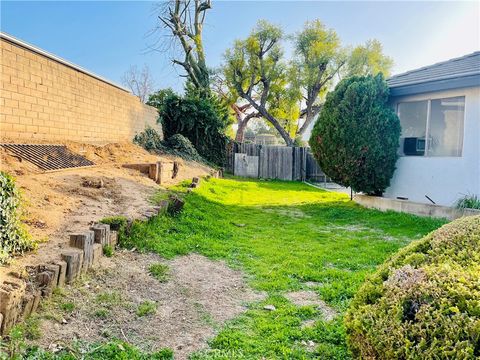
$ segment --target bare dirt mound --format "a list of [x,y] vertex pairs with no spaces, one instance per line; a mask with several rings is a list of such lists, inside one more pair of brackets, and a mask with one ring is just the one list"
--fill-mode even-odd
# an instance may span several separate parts
[[[243,274],[226,266],[224,262],[210,260],[202,256],[194,254],[167,261],[154,254],[140,254],[127,251],[120,251],[111,259],[103,258],[103,267],[74,286],[66,288],[66,294],[55,296],[41,311],[43,318],[41,325],[42,335],[35,343],[45,348],[58,349],[74,340],[101,341],[114,337],[122,339],[149,351],[165,347],[171,348],[175,353],[176,359],[185,359],[192,352],[206,347],[208,339],[214,336],[215,330],[225,322],[245,311],[245,303],[261,300],[264,296],[252,291],[245,283]],[[150,265],[160,263],[168,266],[167,282],[161,282],[148,273]],[[139,305],[149,303],[151,308],[151,313],[141,316]]]

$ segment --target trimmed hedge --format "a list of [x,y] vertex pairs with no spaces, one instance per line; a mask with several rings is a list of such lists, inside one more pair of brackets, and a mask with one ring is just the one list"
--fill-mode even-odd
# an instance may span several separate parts
[[480,359],[480,216],[459,219],[440,228],[421,239],[410,244],[381,266],[377,272],[367,280],[356,295],[345,317],[345,323],[349,346],[355,358],[366,359]]
[[20,196],[16,187],[14,178],[7,173],[0,171],[0,264],[4,264],[10,261],[11,256],[20,254],[35,247],[34,243],[28,234],[20,220]]

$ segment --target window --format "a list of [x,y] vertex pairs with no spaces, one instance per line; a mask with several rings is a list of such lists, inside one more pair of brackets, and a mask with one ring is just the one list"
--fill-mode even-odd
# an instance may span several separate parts
[[399,103],[398,106],[398,113],[402,129],[401,137],[400,141],[401,145],[400,151],[402,155],[409,156],[454,156],[458,157],[462,155],[463,141],[465,101],[465,97],[448,98]]
[[[400,103],[398,107],[398,112],[401,124],[402,131],[401,134],[401,153],[405,155],[424,155],[424,148],[421,146],[425,144],[428,110],[428,101],[417,101],[415,102],[410,102]],[[419,146],[417,150],[417,141]]]

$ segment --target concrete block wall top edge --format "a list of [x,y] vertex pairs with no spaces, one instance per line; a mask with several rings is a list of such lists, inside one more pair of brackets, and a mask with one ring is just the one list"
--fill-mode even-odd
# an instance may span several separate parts
[[132,140],[135,134],[150,126],[162,133],[161,127],[157,122],[158,115],[156,109],[143,103],[136,97],[120,86],[87,70],[49,53],[5,34],[0,34],[0,47],[2,58],[2,72],[0,82],[0,139],[8,139],[15,142],[26,142],[30,140],[54,142],[65,140],[96,144],[102,144]]

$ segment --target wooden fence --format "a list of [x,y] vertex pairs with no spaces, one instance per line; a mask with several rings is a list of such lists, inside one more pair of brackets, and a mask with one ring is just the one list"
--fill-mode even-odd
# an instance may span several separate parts
[[316,161],[311,153],[309,148],[305,147],[269,146],[253,144],[232,142],[228,148],[228,153],[227,170],[238,176],[271,179],[276,179],[302,181],[309,180],[318,182],[327,180],[326,176],[321,170]]

